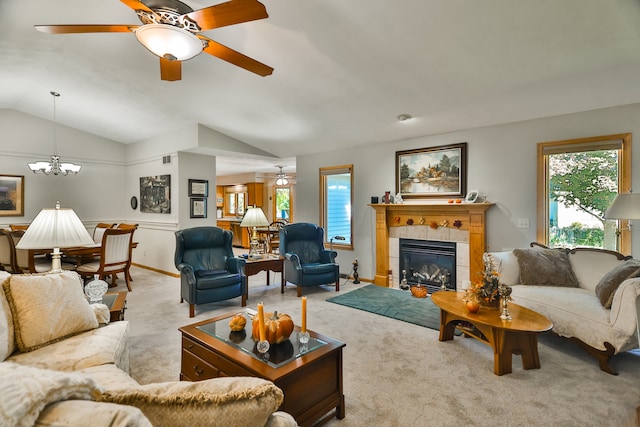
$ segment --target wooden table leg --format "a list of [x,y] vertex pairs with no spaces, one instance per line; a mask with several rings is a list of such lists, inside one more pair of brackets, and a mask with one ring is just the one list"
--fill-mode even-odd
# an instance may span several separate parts
[[444,341],[453,340],[455,328],[456,324],[449,320],[449,315],[450,314],[441,309],[440,316],[441,319],[440,324],[440,330],[439,341]]

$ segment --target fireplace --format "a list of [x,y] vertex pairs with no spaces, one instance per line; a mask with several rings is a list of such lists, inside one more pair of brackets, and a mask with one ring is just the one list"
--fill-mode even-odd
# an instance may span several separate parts
[[429,294],[441,289],[443,285],[450,290],[456,290],[456,242],[445,241],[423,240],[400,238],[399,243],[399,279],[405,277],[409,285],[421,284],[427,286]]

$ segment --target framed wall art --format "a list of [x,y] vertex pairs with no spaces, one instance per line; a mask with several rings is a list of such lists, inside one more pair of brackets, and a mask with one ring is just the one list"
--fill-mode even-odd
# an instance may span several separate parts
[[467,149],[467,142],[455,144],[401,151],[396,152],[396,193],[400,193],[403,199],[458,197],[464,197],[466,193]]
[[14,175],[0,175],[0,216],[24,216],[24,176]]
[[207,198],[190,198],[190,218],[207,218]]
[[161,175],[157,176],[140,177],[140,211],[146,213],[154,213],[171,214],[171,175]]
[[208,197],[208,180],[190,179],[188,181],[188,197]]

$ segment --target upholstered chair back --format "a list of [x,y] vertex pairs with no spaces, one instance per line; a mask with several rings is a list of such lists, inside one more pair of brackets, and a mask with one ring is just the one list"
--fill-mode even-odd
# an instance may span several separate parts
[[191,265],[195,271],[202,270],[216,271],[217,270],[225,270],[227,258],[234,256],[232,248],[233,235],[231,231],[226,230],[216,227],[196,227],[188,229],[182,230],[176,233],[176,243],[175,264],[178,265],[184,263]]
[[321,256],[324,250],[323,238],[324,234],[324,229],[312,223],[293,223],[283,227],[280,232],[280,254],[293,253],[298,255],[301,264],[322,262]]

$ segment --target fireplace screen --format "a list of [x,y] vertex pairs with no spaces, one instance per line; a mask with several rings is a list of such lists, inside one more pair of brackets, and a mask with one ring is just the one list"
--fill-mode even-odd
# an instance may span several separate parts
[[449,290],[456,290],[456,242],[454,242],[407,239],[399,239],[399,263],[400,279],[406,278],[409,285],[421,284],[427,286],[429,293],[439,290],[444,286]]

